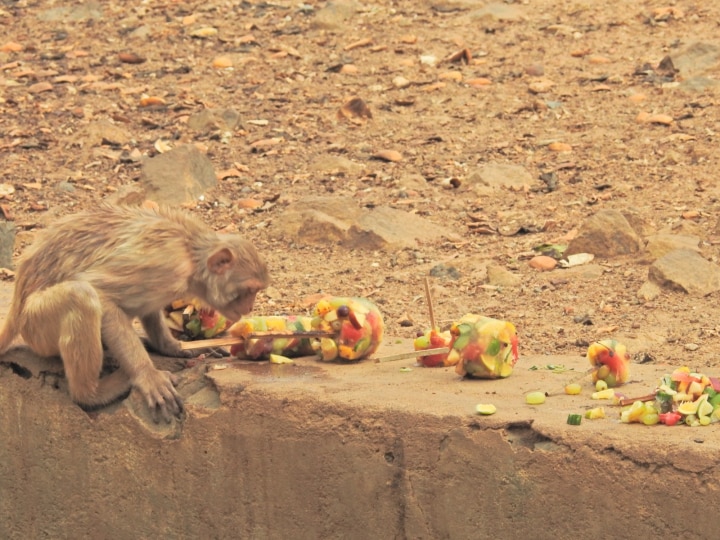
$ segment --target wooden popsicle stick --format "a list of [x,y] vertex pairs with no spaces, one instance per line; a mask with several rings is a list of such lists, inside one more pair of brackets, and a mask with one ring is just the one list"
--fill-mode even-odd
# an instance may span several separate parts
[[180,344],[182,350],[190,350],[202,348],[210,348],[228,346],[237,344],[241,344],[244,342],[244,338],[235,337],[225,337],[191,341],[181,341]]
[[304,338],[335,337],[334,333],[323,331],[258,331],[250,334],[246,337],[242,337],[228,336],[203,340],[185,341],[181,342],[181,350],[189,350],[209,347],[209,348],[235,345],[244,343],[248,339],[269,339],[295,337]]
[[382,357],[375,359],[375,363],[383,363],[418,357],[422,357],[437,354],[443,354],[448,353],[450,349],[446,347],[439,347],[441,348],[436,348],[395,354]]
[[430,322],[431,326],[431,330],[436,330],[436,323],[435,319],[433,302],[431,293],[430,288],[429,278],[426,276],[424,279],[424,283],[426,298],[427,306],[428,306]]

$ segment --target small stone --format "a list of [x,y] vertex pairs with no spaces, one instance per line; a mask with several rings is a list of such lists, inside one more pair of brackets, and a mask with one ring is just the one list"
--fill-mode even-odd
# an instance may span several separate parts
[[232,67],[233,65],[232,59],[228,56],[216,56],[212,61],[212,67],[219,69],[226,69]]
[[547,79],[543,79],[532,83],[527,87],[531,93],[538,94],[547,92],[556,85],[554,82]]
[[18,52],[23,50],[23,46],[21,44],[14,42],[8,42],[0,46],[0,52]]
[[53,89],[53,85],[49,82],[43,81],[44,82],[39,82],[29,86],[27,90],[32,94],[38,94],[44,92],[50,91]]
[[479,77],[466,80],[465,83],[474,88],[484,87],[492,84],[492,81],[490,79],[482,77]]
[[572,150],[572,146],[566,143],[558,142],[553,142],[548,145],[548,149],[555,152],[571,152]]
[[544,66],[538,63],[534,63],[525,67],[525,73],[531,76],[540,77],[544,75]]
[[557,260],[551,257],[544,255],[539,255],[541,256],[536,256],[529,260],[529,264],[531,267],[542,271],[546,271],[553,270],[557,265]]
[[463,77],[461,72],[457,71],[450,71],[448,72],[443,72],[438,75],[438,79],[443,80],[448,80],[458,82],[462,81]]
[[353,75],[358,73],[359,71],[358,67],[356,65],[352,64],[346,64],[341,67],[341,68],[339,72],[342,74],[349,74]]
[[394,86],[399,89],[400,89],[408,87],[411,83],[409,80],[404,77],[400,76],[396,76],[392,81],[393,85]]
[[695,351],[699,349],[699,345],[694,343],[686,343],[684,346],[685,349],[689,351]]
[[381,160],[381,161],[396,162],[402,161],[403,157],[400,153],[394,150],[382,150],[373,155],[373,158]]
[[123,63],[134,64],[138,64],[145,63],[146,59],[133,52],[123,52],[118,55],[119,60]]

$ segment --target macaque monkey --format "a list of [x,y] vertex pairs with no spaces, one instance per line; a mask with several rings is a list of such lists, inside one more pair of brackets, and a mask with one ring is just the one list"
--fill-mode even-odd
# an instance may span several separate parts
[[[234,322],[252,310],[256,294],[268,285],[268,272],[265,264],[251,243],[235,235],[219,235],[197,220],[170,209],[155,210],[104,205],[95,210],[66,217],[41,234],[18,263],[14,293],[6,323],[0,335],[0,354],[4,353],[19,332],[32,350],[42,356],[61,356],[72,400],[86,408],[110,403],[135,388],[140,392],[157,422],[160,413],[166,422],[182,413],[182,401],[175,388],[176,380],[172,373],[156,369],[132,323],[134,317],[140,319],[152,348],[165,356],[188,356],[166,326],[160,311],[175,299],[197,297]],[[103,359],[103,344],[120,365],[118,370],[100,379]]]

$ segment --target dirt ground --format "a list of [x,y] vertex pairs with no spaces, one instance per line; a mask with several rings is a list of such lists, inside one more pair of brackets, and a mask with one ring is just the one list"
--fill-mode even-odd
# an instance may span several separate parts
[[[220,176],[219,185],[187,209],[219,230],[239,230],[258,245],[269,261],[274,284],[255,306],[258,314],[302,312],[316,293],[369,296],[382,308],[389,336],[412,337],[429,326],[422,281],[439,263],[458,270],[433,279],[438,318],[447,323],[471,310],[515,322],[521,338],[521,354],[584,354],[588,343],[610,335],[620,336],[661,362],[685,364],[714,375],[720,370],[717,295],[699,299],[667,290],[651,302],[639,300],[636,293],[647,277],[649,260],[641,255],[601,261],[604,274],[589,280],[568,278],[562,269],[539,273],[527,264],[537,245],[566,243],[586,218],[602,208],[634,212],[643,219],[647,230],[699,235],[704,256],[717,261],[717,95],[713,89],[687,91],[658,67],[663,58],[695,41],[711,41],[717,36],[720,4],[698,1],[658,1],[536,0],[493,4],[505,16],[478,15],[483,3],[468,0],[336,2],[110,1],[94,4],[3,0],[0,5],[3,33],[0,56],[0,148],[4,211],[18,226],[18,252],[58,216],[91,206],[141,178],[139,158],[184,143],[195,143],[208,154]],[[386,205],[418,214],[460,234],[461,241],[421,242],[416,249],[396,252],[352,252],[332,246],[305,245],[300,237],[281,242],[267,237],[267,225],[283,218],[284,208],[306,195],[352,195],[360,206]],[[523,166],[534,180],[528,187],[478,194],[467,180],[475,169],[489,161]],[[207,107],[233,108],[240,113],[240,127],[230,134],[192,131],[187,117]],[[118,147],[94,140],[85,131],[89,123],[106,118],[132,133],[132,139]],[[520,287],[488,287],[486,265],[496,264],[523,277]],[[345,101],[357,95],[367,103],[373,118],[354,122],[336,114]],[[342,156],[360,165],[357,172],[313,170],[313,162]],[[669,115],[667,123],[639,123],[639,112]],[[400,161],[375,159],[382,150],[399,152]],[[54,9],[64,6],[78,10],[60,17]]]

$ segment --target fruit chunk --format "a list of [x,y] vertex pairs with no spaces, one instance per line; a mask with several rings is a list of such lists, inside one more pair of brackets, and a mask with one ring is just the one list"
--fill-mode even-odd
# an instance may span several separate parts
[[476,412],[481,415],[491,415],[495,413],[497,409],[496,408],[493,404],[479,404],[477,405],[476,406]]
[[526,399],[526,403],[533,405],[545,403],[546,397],[546,393],[539,391],[529,392],[525,397]]
[[602,391],[592,393],[590,398],[597,400],[614,399],[615,393],[611,387],[607,389]]
[[566,385],[564,389],[565,393],[569,395],[577,395],[581,393],[582,389],[581,385],[577,383],[573,383]]
[[582,421],[582,415],[578,414],[569,414],[567,420],[567,424],[572,425],[580,425]]
[[604,407],[596,407],[585,412],[585,419],[600,419],[606,417]]

